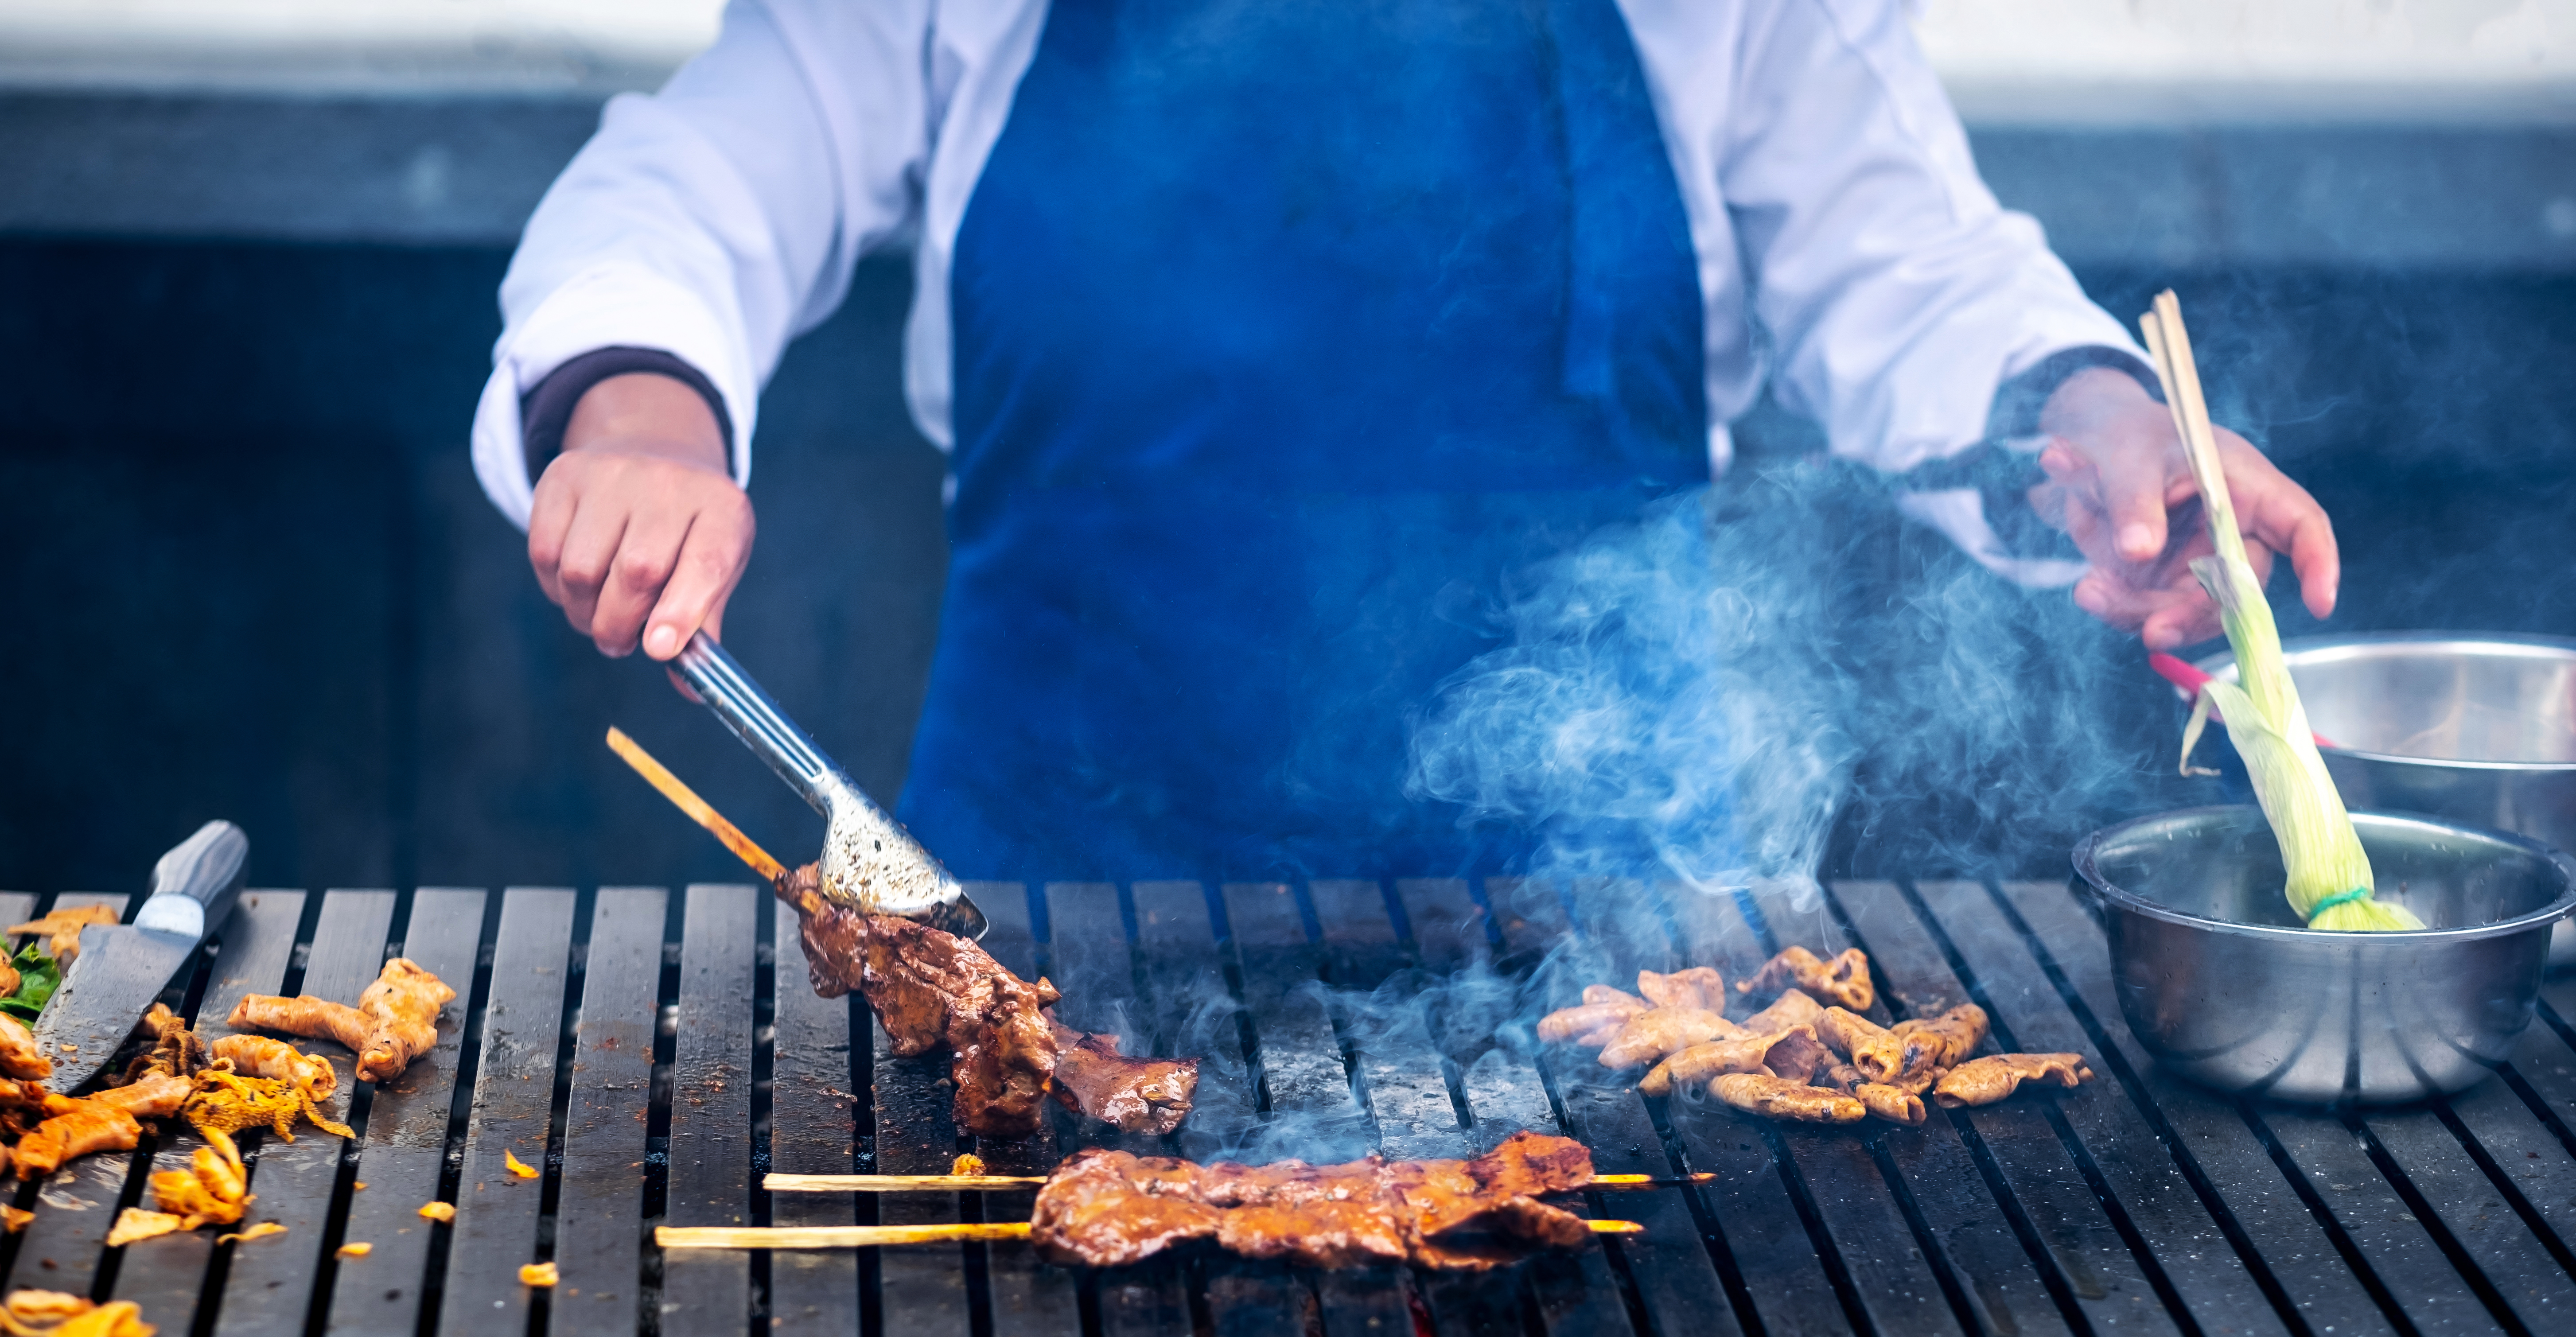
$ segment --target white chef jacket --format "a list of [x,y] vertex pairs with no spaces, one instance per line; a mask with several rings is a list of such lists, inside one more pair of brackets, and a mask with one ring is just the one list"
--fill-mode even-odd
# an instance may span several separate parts
[[[520,397],[569,359],[610,345],[663,350],[700,370],[721,394],[735,430],[733,470],[747,484],[758,395],[790,340],[833,312],[863,255],[910,237],[916,280],[906,339],[905,393],[920,431],[944,450],[952,443],[949,271],[956,234],[1047,17],[1043,0],[730,0],[718,41],[652,95],[622,94],[534,212],[500,291],[505,326],[472,431],[476,474],[500,510],[524,528],[533,498],[521,442]],[[1819,421],[1834,453],[1900,472],[1979,444],[1998,385],[2058,351],[2103,346],[2143,358],[2123,325],[2087,299],[2029,216],[2003,209],[1975,173],[1964,131],[1893,0],[1617,0],[1637,49],[1689,220],[1701,292],[1712,470],[1723,471],[1732,453],[1726,423],[1751,408],[1768,376],[1782,405]],[[1975,490],[1909,494],[1899,503],[1994,570],[2033,585],[2071,584],[2080,563],[2011,557],[1986,521]]]

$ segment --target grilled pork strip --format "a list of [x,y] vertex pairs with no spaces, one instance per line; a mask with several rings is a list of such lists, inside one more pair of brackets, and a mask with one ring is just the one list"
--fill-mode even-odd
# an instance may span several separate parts
[[1443,1269],[1481,1269],[1513,1261],[1539,1248],[1578,1246],[1590,1231],[1583,1219],[1534,1199],[1536,1194],[1580,1188],[1593,1177],[1589,1152],[1570,1140],[1522,1132],[1475,1160],[1388,1162],[1378,1158],[1321,1167],[1291,1160],[1258,1167],[1225,1162],[1208,1165],[1101,1149],[1080,1151],[1062,1163],[1039,1193],[1031,1231],[1042,1257],[1062,1265],[1130,1265],[1177,1244],[1210,1238],[1234,1253],[1322,1268],[1402,1261]]

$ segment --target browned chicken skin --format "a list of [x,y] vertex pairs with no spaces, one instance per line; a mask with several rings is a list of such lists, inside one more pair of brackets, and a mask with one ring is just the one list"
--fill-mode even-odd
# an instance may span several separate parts
[[1701,1085],[1727,1074],[1758,1074],[1772,1076],[1766,1062],[1773,1051],[1799,1037],[1814,1038],[1806,1028],[1800,1027],[1788,1031],[1718,1040],[1693,1045],[1670,1056],[1641,1078],[1637,1085],[1639,1092],[1656,1097],[1668,1096],[1676,1085]]
[[14,1017],[0,1012],[0,1077],[29,1081],[40,1081],[51,1076],[53,1068],[52,1060],[40,1051],[30,1030]]
[[1256,1167],[1223,1162],[1210,1165],[1103,1150],[1082,1151],[1064,1161],[1040,1192],[1031,1225],[1040,1255],[1056,1263],[1101,1266],[1129,1265],[1182,1242],[1209,1238],[1237,1254],[1323,1268],[1407,1261],[1434,1268],[1475,1269],[1509,1262],[1537,1248],[1578,1246],[1590,1233],[1582,1219],[1537,1200],[1534,1195],[1578,1188],[1591,1180],[1591,1157],[1578,1143],[1522,1132],[1476,1160],[1389,1162],[1376,1158],[1325,1167],[1291,1161]]
[[1721,1013],[1726,1004],[1726,995],[1721,974],[1714,968],[1702,966],[1667,974],[1642,969],[1638,976],[1638,993],[1656,1007],[1692,1007]]
[[140,1139],[141,1129],[134,1116],[123,1109],[99,1100],[53,1097],[47,1104],[49,1117],[18,1142],[14,1158],[22,1176],[50,1174],[69,1161],[95,1152],[132,1150]]
[[1740,994],[1768,995],[1793,986],[1820,1000],[1826,1000],[1857,1012],[1865,1012],[1876,1000],[1866,955],[1858,948],[1847,949],[1828,962],[1804,947],[1792,945],[1778,953],[1751,978],[1735,985]]
[[1841,1091],[1860,1100],[1873,1117],[1910,1126],[1919,1126],[1927,1119],[1928,1112],[1918,1094],[1899,1088],[1869,1081],[1848,1063],[1834,1063],[1820,1071],[1815,1078],[1817,1084]]
[[1770,1033],[1801,1025],[1815,1027],[1825,1008],[1804,992],[1793,988],[1783,991],[1773,1003],[1745,1020],[1742,1024],[1746,1030],[1757,1033]]
[[1614,1069],[1648,1065],[1696,1044],[1747,1035],[1743,1029],[1711,1009],[1677,1005],[1652,1008],[1629,1017],[1599,1051],[1599,1063]]
[[1944,1107],[1976,1106],[1994,1103],[2010,1095],[2025,1081],[2054,1084],[2071,1089],[2094,1076],[2077,1053],[2006,1054],[1974,1059],[1948,1071],[1932,1088],[1933,1097]]
[[1793,1121],[1841,1124],[1856,1123],[1868,1117],[1868,1110],[1861,1100],[1843,1093],[1767,1075],[1737,1073],[1717,1077],[1709,1083],[1709,1094],[1729,1106],[1767,1117]]
[[436,1019],[444,1005],[456,998],[453,988],[406,957],[387,960],[378,976],[362,992],[355,1007],[309,995],[292,998],[253,994],[243,996],[225,1022],[231,1029],[277,1031],[311,1039],[330,1039],[357,1055],[355,1079],[383,1083],[400,1075],[414,1059],[436,1046]]
[[1550,1013],[1538,1023],[1537,1034],[1541,1040],[1551,1043],[1575,1042],[1598,1048],[1629,1018],[1651,1007],[1645,1000],[1611,986],[1595,984],[1584,987],[1581,1005]]

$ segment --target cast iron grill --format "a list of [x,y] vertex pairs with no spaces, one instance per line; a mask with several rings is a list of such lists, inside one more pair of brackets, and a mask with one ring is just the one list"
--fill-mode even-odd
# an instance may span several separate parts
[[[1743,1334],[2553,1332],[2576,1320],[2576,980],[2559,980],[2501,1078],[2437,1107],[2335,1114],[2232,1101],[2160,1077],[2119,1022],[2098,930],[2063,885],[2013,882],[1836,883],[1819,906],[1628,885],[1402,880],[1379,882],[976,885],[994,954],[1015,971],[1067,981],[1066,1020],[1141,1036],[1166,1053],[1186,1034],[1219,1039],[1192,1125],[1130,1149],[1205,1156],[1219,1121],[1307,1118],[1397,1156],[1469,1155],[1521,1126],[1581,1137],[1603,1171],[1714,1172],[1705,1188],[1591,1195],[1587,1211],[1641,1221],[1646,1232],[1486,1276],[1305,1271],[1202,1253],[1105,1274],[1045,1267],[1024,1243],[772,1255],[657,1250],[652,1225],[828,1224],[1025,1218],[1031,1195],[766,1195],[761,1173],[937,1173],[973,1149],[997,1172],[1042,1172],[1063,1149],[1053,1140],[976,1147],[951,1126],[943,1056],[895,1059],[857,1001],[814,998],[793,928],[755,887],[363,891],[255,891],[180,998],[209,1034],[245,991],[353,996],[397,950],[459,986],[436,1049],[397,1082],[350,1097],[358,1142],[252,1135],[254,1219],[286,1223],[286,1235],[219,1246],[211,1230],[102,1250],[117,1210],[142,1200],[149,1170],[183,1164],[190,1136],[7,1189],[36,1219],[0,1245],[7,1284],[136,1300],[165,1334],[286,1333],[1047,1334]],[[1784,942],[1867,949],[1881,975],[1881,1021],[1977,1000],[2008,1048],[2080,1051],[2102,1079],[2076,1092],[1934,1115],[1923,1129],[1774,1126],[1685,1102],[1649,1104],[1579,1054],[1529,1061],[1489,1047],[1492,1020],[1440,979],[1547,970],[1579,982],[1706,962],[1736,977]],[[1419,1026],[1358,1023],[1364,991],[1381,1007],[1429,987],[1447,1001]],[[549,1259],[562,1270],[553,1292],[520,1286],[517,1266]],[[457,1205],[452,1227],[416,1214],[432,1198]],[[505,1149],[543,1172],[533,1181],[504,1171]],[[6,895],[0,916],[26,917],[38,898]]]

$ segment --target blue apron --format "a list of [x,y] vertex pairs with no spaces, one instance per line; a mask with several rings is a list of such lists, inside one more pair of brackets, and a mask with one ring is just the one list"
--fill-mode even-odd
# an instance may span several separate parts
[[1512,576],[1660,495],[1707,480],[1701,301],[1686,219],[1633,47],[1612,0],[1373,0],[1057,0],[957,236],[953,274],[955,448],[950,584],[900,816],[961,876],[1010,879],[1484,874],[1514,871],[1532,837],[1407,797],[1408,733],[1444,678],[1493,645]]

